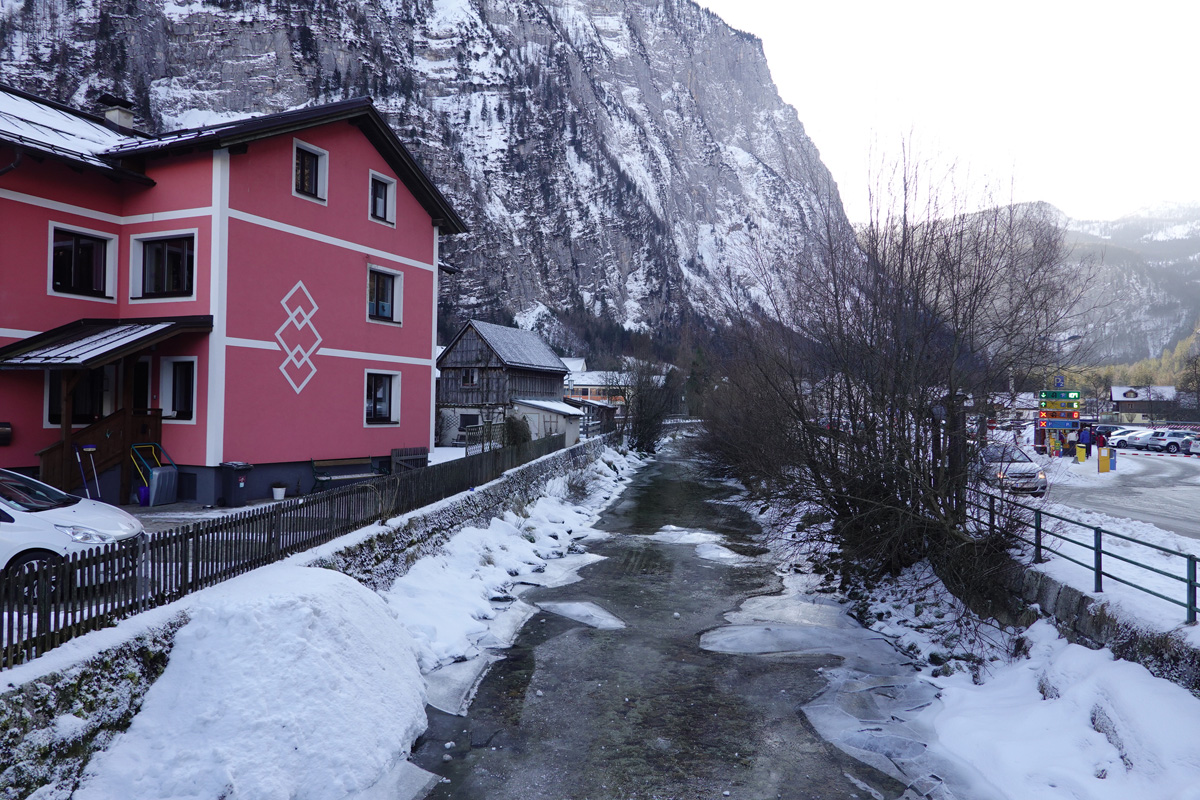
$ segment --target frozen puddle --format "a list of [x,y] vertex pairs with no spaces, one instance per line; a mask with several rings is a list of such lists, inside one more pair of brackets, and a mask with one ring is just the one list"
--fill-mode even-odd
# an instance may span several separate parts
[[938,700],[939,689],[916,673],[909,659],[897,651],[886,637],[860,626],[836,603],[804,593],[810,578],[793,574],[784,578],[785,588],[780,595],[749,598],[738,610],[725,614],[731,624],[702,634],[700,646],[709,651],[749,655],[831,655],[844,659],[840,666],[823,670],[829,686],[802,709],[822,738],[854,757],[909,785],[904,799],[957,800],[953,787],[978,789],[978,782],[961,773],[963,766],[947,763],[927,751],[934,734],[917,721],[918,714]]
[[543,610],[587,625],[594,628],[608,630],[626,628],[625,623],[617,617],[594,603],[588,602],[544,602],[538,604]]

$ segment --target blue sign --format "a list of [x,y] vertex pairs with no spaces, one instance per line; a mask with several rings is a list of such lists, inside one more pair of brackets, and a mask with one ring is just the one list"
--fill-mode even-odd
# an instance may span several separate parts
[[1080,423],[1075,420],[1047,419],[1038,420],[1038,427],[1045,429],[1076,429],[1080,427]]
[[1065,376],[1058,375],[1054,377],[1054,388],[1065,388]]

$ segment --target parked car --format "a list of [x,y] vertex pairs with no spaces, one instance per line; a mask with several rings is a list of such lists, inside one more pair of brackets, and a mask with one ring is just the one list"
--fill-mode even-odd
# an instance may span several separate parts
[[1160,429],[1144,429],[1133,434],[1126,439],[1126,446],[1134,449],[1145,450],[1148,445],[1148,440],[1157,433],[1164,432]]
[[1103,433],[1107,438],[1117,431],[1123,430],[1122,426],[1107,424],[1102,424],[1094,426],[1095,433]]
[[120,509],[101,502],[77,497],[16,472],[0,468],[0,566],[7,575],[45,563],[56,563],[71,554],[113,543],[128,542],[144,534],[142,522]]
[[1018,445],[993,443],[985,446],[979,451],[978,464],[981,479],[986,483],[1007,492],[1027,492],[1036,497],[1043,497],[1048,490],[1048,482],[1044,470]]
[[1124,448],[1128,446],[1128,439],[1134,435],[1142,432],[1145,429],[1135,428],[1123,428],[1106,435],[1110,446],[1117,448]]
[[1191,431],[1181,430],[1159,430],[1143,440],[1146,449],[1171,453],[1178,453],[1181,449],[1181,444],[1184,440],[1193,435]]

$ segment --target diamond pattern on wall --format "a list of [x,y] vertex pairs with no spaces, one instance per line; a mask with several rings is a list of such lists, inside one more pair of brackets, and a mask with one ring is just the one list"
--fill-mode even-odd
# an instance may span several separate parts
[[287,319],[274,334],[286,356],[279,368],[296,393],[300,393],[315,374],[317,370],[311,359],[323,340],[311,320],[319,308],[302,282],[298,282],[280,302],[288,315]]

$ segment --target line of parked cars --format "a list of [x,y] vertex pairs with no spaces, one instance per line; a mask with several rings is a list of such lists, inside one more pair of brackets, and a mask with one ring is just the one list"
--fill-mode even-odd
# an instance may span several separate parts
[[1142,428],[1124,428],[1105,433],[1110,445],[1116,448],[1124,448],[1172,453],[1187,453],[1200,455],[1200,431],[1168,429]]

